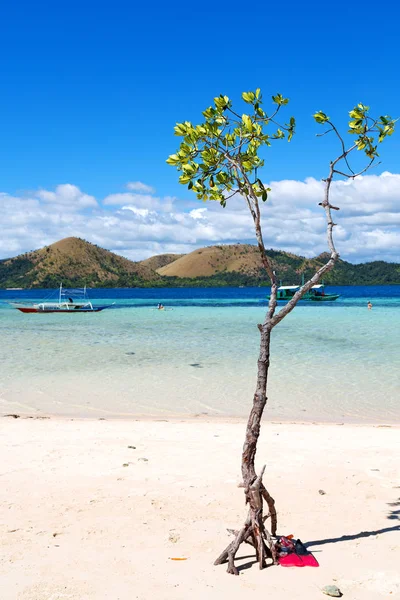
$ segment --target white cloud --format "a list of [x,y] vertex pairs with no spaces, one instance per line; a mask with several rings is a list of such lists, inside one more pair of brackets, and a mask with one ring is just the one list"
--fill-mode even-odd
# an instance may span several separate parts
[[71,210],[73,211],[91,207],[97,207],[97,202],[94,197],[81,192],[77,186],[69,184],[62,184],[57,186],[55,191],[39,190],[35,195],[41,200],[46,203],[62,205],[65,210]]
[[136,208],[135,206],[131,206],[127,205],[129,206],[124,206],[123,205],[122,210],[129,210],[133,212],[134,214],[142,217],[145,218],[149,216],[150,211],[147,209]]
[[189,215],[194,219],[205,219],[206,217],[205,212],[206,214],[207,210],[206,208],[197,208],[199,209],[194,209],[189,212]]
[[[0,243],[0,258],[41,247],[67,236],[79,236],[134,260],[165,252],[185,253],[204,245],[249,241],[255,243],[253,224],[244,200],[238,196],[230,199],[225,210],[217,202],[200,203],[188,193],[185,201],[169,196],[154,196],[144,190],[110,194],[101,201],[70,184],[62,184],[54,190],[39,190],[23,198],[0,193],[0,210],[2,215],[3,233]],[[332,203],[342,209],[334,214],[336,223],[335,234],[338,250],[343,258],[355,262],[379,259],[400,261],[400,173],[362,176],[353,181],[336,181],[332,187]],[[325,214],[318,205],[323,196],[323,183],[313,178],[308,178],[303,181],[285,180],[270,183],[271,190],[269,201],[261,208],[266,247],[286,250],[310,257],[327,250]]]
[[142,193],[147,194],[154,194],[156,189],[152,187],[139,181],[135,181],[137,182],[129,182],[125,185],[128,190]]
[[102,204],[106,206],[127,205],[134,205],[138,207],[156,209],[163,212],[171,210],[176,199],[168,196],[163,198],[153,196],[149,194],[129,193],[114,193],[116,194],[111,194],[105,197]]

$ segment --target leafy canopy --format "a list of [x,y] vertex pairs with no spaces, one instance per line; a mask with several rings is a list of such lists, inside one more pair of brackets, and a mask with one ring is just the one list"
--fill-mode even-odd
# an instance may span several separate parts
[[[214,105],[203,111],[204,121],[196,126],[187,121],[175,125],[175,135],[183,138],[177,153],[170,155],[166,162],[175,167],[180,173],[179,182],[185,185],[202,200],[216,200],[224,207],[229,198],[239,192],[246,196],[260,198],[265,201],[270,190],[266,188],[257,175],[257,170],[265,164],[260,154],[262,148],[271,146],[271,141],[286,138],[290,141],[295,131],[295,119],[291,116],[288,123],[281,125],[274,119],[282,107],[288,104],[289,100],[280,94],[271,97],[275,107],[271,114],[267,114],[262,107],[262,95],[259,88],[254,91],[242,92],[242,99],[249,107],[249,111],[241,115],[233,110],[231,100],[222,94],[214,99]],[[267,127],[273,125],[273,131],[268,133]]]
[[[397,119],[393,119],[389,116],[381,116],[376,119],[372,118],[369,113],[369,107],[359,102],[349,113],[350,119],[348,133],[352,135],[357,136],[354,145],[359,151],[363,150],[368,158],[372,161],[379,156],[377,149],[379,143],[383,142],[387,136],[391,136],[394,132]],[[330,125],[332,127],[326,132],[333,131],[337,132],[335,126],[331,123],[330,118],[323,111],[318,111],[313,116],[317,123]]]

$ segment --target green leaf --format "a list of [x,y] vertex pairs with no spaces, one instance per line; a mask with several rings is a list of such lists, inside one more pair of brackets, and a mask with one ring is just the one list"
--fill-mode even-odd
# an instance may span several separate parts
[[272,100],[275,104],[280,105],[286,105],[289,103],[289,99],[285,98],[280,94],[276,94],[278,95],[272,96]]
[[176,154],[171,154],[166,161],[169,164],[174,166],[180,163],[180,159],[178,155]]
[[354,143],[357,145],[357,149],[359,150],[363,150],[367,145],[366,141],[363,139],[359,139]]
[[201,135],[206,135],[207,133],[207,128],[202,125],[197,125],[195,130],[196,132],[197,133]]
[[174,126],[175,135],[178,136],[182,136],[186,135],[187,132],[187,128],[185,124],[181,123],[177,123],[175,127]]
[[362,119],[364,118],[364,114],[358,110],[356,109],[352,109],[354,110],[349,111],[349,115],[351,118],[352,119]]
[[197,170],[192,164],[188,163],[182,165],[182,169],[185,173],[192,174]]
[[243,92],[242,95],[242,97],[245,102],[250,104],[253,103],[256,97],[254,93],[255,92]]
[[330,119],[330,117],[326,115],[323,111],[319,111],[315,113],[314,113],[313,117],[317,123],[323,124],[329,121]]
[[253,131],[253,124],[251,119],[248,115],[244,114],[242,116],[242,121],[244,125],[246,130],[250,133]]
[[215,115],[215,109],[211,106],[208,108],[202,113],[206,119],[212,119]]
[[275,139],[279,139],[284,138],[284,134],[282,130],[279,127],[276,132],[272,137]]
[[184,184],[189,183],[191,180],[191,176],[187,174],[184,174],[179,177],[179,183]]
[[227,182],[228,176],[225,172],[221,171],[217,173],[216,178],[218,182],[218,183],[223,184]]
[[214,98],[214,103],[216,107],[219,111],[223,111],[224,110],[229,106],[230,102],[228,97],[226,96],[221,95],[218,97]]

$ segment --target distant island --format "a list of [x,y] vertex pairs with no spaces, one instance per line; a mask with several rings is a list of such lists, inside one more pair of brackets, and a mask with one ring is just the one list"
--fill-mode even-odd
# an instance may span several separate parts
[[[167,254],[155,256],[139,262],[131,261],[96,245],[79,238],[69,237],[43,248],[0,261],[0,288],[56,288],[62,282],[65,286],[84,287],[186,287],[251,286],[268,285],[261,263],[257,247],[247,244],[218,245],[198,249],[188,254]],[[400,283],[400,264],[377,261],[361,264],[353,264],[339,259],[336,268],[325,277],[324,283],[334,285],[384,285]],[[327,259],[324,254],[310,259],[286,252],[270,249],[268,253],[272,260],[279,280],[283,285],[300,284],[303,275],[307,278]]]

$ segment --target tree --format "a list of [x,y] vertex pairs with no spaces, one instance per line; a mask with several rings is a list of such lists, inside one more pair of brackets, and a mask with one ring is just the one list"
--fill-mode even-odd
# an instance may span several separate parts
[[[261,221],[260,201],[266,202],[270,188],[265,186],[258,173],[265,164],[260,152],[277,140],[286,139],[290,142],[295,132],[295,119],[291,116],[286,124],[281,124],[277,119],[281,109],[289,103],[288,99],[279,94],[271,97],[275,108],[269,116],[262,107],[262,93],[259,88],[254,92],[243,92],[242,98],[250,107],[250,113],[241,115],[233,110],[231,100],[226,96],[220,95],[214,99],[214,105],[203,111],[204,121],[196,126],[188,121],[176,124],[175,134],[183,138],[178,151],[167,158],[167,163],[176,167],[180,174],[179,181],[195,193],[200,200],[215,200],[225,207],[230,198],[238,194],[246,202],[254,223],[256,237],[261,259],[270,280],[271,290],[267,313],[263,323],[258,325],[260,342],[256,388],[247,424],[241,463],[241,469],[246,502],[249,506],[248,516],[243,527],[235,532],[235,537],[214,563],[219,564],[228,560],[228,573],[237,575],[238,571],[234,563],[236,553],[241,543],[247,541],[255,547],[260,568],[266,567],[266,558],[272,558],[273,563],[277,562],[276,550],[272,536],[276,536],[277,518],[274,500],[265,487],[262,480],[265,468],[257,475],[255,468],[255,460],[262,416],[267,400],[266,392],[270,362],[270,341],[272,331],[294,308],[300,299],[333,268],[339,256],[334,243],[332,210],[340,210],[330,202],[331,185],[335,176],[354,178],[368,170],[378,157],[377,145],[394,132],[395,122],[390,116],[384,116],[374,119],[369,116],[369,107],[359,104],[350,112],[349,134],[356,136],[354,143],[347,147],[338,129],[323,111],[314,113],[314,121],[326,127],[322,135],[332,133],[336,135],[341,148],[340,153],[330,164],[328,177],[324,180],[325,193],[320,204],[326,215],[328,245],[330,253],[329,259],[294,295],[286,305],[277,312],[277,297],[278,279],[264,245]],[[364,151],[369,163],[358,173],[352,170],[349,161],[349,155],[356,150]],[[268,505],[268,514],[263,515],[263,500]],[[264,525],[268,517],[271,521],[270,533]]]

